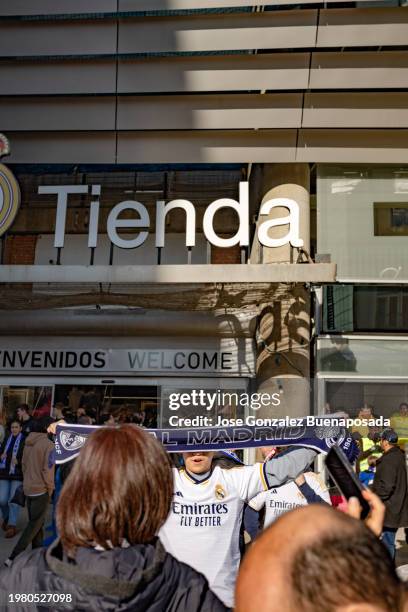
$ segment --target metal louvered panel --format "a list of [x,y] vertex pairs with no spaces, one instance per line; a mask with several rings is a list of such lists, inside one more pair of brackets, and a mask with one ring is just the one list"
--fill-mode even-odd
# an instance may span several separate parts
[[183,163],[187,160],[191,163],[223,163],[227,160],[231,163],[244,163],[249,160],[254,162],[277,161],[295,162],[296,130],[282,130],[272,131],[215,131],[179,132],[123,132],[118,134],[118,163],[168,163]]
[[[403,89],[408,87],[408,51],[385,51],[381,52],[313,52],[309,83],[309,53],[281,53],[261,55],[240,55],[220,56],[120,59],[118,63],[118,93],[190,92],[283,90],[326,89],[385,89],[390,88]],[[1,95],[71,94],[115,94],[116,80],[116,65],[114,60],[85,60],[76,60],[31,62],[27,61],[9,61],[0,63]]]
[[116,85],[116,64],[114,59],[110,60],[89,60],[85,62],[80,60],[31,62],[27,61],[0,62],[0,71],[1,95],[21,95],[54,94],[114,93]]
[[115,130],[115,98],[111,96],[70,97],[65,98],[53,97],[48,98],[40,97],[0,97],[0,112],[2,129],[6,131],[55,130]]
[[[211,10],[237,8],[248,8],[262,6],[277,6],[299,4],[298,0],[251,0],[119,0],[119,4],[114,0],[57,0],[22,0],[0,0],[0,16],[70,15],[91,14],[116,13],[117,9],[121,12],[183,11],[188,10],[201,10],[206,9]],[[313,4],[333,3],[339,0],[302,0],[302,5]],[[374,2],[377,0],[358,0],[362,2]],[[347,2],[354,2],[354,0],[342,0],[342,3]]]
[[231,91],[299,89],[307,88],[310,53],[280,53],[269,55],[244,55],[189,57],[158,58],[119,60],[118,73],[118,93],[179,92]]
[[372,92],[356,93],[350,92],[344,93],[337,92],[333,93],[317,93],[305,94],[302,127],[362,128],[367,127],[377,128],[386,127],[393,128],[408,127],[408,93],[388,92]]
[[83,163],[115,163],[115,132],[7,132],[13,144],[12,153],[7,159],[8,163],[35,163],[41,159],[41,163],[70,163],[74,164]]
[[408,51],[386,51],[384,52],[350,52],[342,53],[328,52],[324,53],[318,52],[312,54],[312,60],[310,78],[310,89],[384,89],[391,88],[402,89],[408,87]]
[[[119,0],[119,11],[137,11],[170,10],[180,10],[206,8],[210,9],[230,7],[265,6],[278,6],[288,4],[299,4],[299,0],[205,0]],[[309,4],[323,3],[325,0],[302,0],[302,5]],[[337,2],[337,0],[326,0],[326,2]],[[347,2],[355,0],[342,0]]]
[[231,94],[182,96],[178,95],[168,96],[120,96],[118,100],[118,130],[206,129],[239,129],[300,127],[302,103],[302,94]]
[[133,17],[124,18],[51,20],[45,19],[17,20],[5,20],[0,26],[0,57],[90,56],[124,54],[191,53],[286,49],[305,49],[317,47],[359,47],[398,46],[405,45],[408,39],[408,11],[403,8],[370,8],[364,9],[327,9],[321,11],[317,27],[318,13],[317,9],[305,9],[270,11],[259,13],[207,14]]
[[300,131],[296,157],[296,161],[334,163],[408,163],[408,130],[364,130],[360,129],[352,130],[347,129],[341,130],[318,130],[306,129]]
[[302,93],[190,95],[156,96],[119,96],[117,100],[117,123],[115,123],[115,96],[22,97],[0,97],[0,113],[3,129],[7,131],[115,130],[199,130],[297,128],[304,127],[346,128],[373,127],[408,127],[408,93],[378,91],[374,92],[346,93],[306,93],[303,98]]
[[406,45],[408,41],[408,11],[404,8],[370,8],[364,9],[328,9],[320,11],[317,41],[317,47],[330,47],[391,46]]
[[0,0],[0,16],[19,15],[23,16],[34,15],[52,15],[82,13],[93,13],[116,12],[117,0],[23,0]]
[[0,57],[25,56],[41,56],[102,54],[114,54],[116,50],[116,24],[114,20],[107,21],[96,20],[91,22],[87,21],[56,21],[52,22],[46,21],[17,21],[3,22],[0,26]]
[[121,19],[119,25],[119,53],[185,52],[243,50],[250,49],[307,48],[315,45],[317,21],[317,11],[304,9],[299,11],[283,11],[249,14],[245,13],[232,15],[205,15],[156,18]]
[[31,163],[39,159],[44,163],[132,163],[136,164],[175,163],[205,163],[291,162],[408,163],[408,129],[380,130],[345,129],[341,130],[323,129],[306,129],[298,130],[275,130],[186,131],[130,132],[118,133],[118,154],[115,160],[115,133],[41,132],[34,133],[12,132],[7,133],[13,143],[13,151],[8,161],[14,163]]

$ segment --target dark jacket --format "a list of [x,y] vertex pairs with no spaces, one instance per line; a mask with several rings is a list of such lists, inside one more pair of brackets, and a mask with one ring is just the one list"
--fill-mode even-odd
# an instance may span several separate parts
[[[24,447],[24,440],[25,442],[24,435],[20,442],[16,457],[17,461],[17,465],[15,466],[14,473],[10,475],[10,468],[11,462],[13,455],[13,450],[14,444],[16,437],[13,436],[13,440],[7,452],[6,465],[4,469],[0,469],[0,480],[16,480],[21,481],[23,480],[22,467],[22,459]],[[7,433],[0,448],[0,456],[2,455],[6,447],[10,435],[11,434]]]
[[405,459],[405,454],[401,451],[399,447],[393,447],[377,460],[375,478],[374,476],[373,490],[380,498],[384,503],[386,507],[384,526],[389,528],[408,527],[408,506],[407,473]]
[[[11,567],[0,571],[0,591],[4,602],[8,601],[8,593],[55,593],[72,595],[72,604],[64,603],[64,610],[106,612],[110,611],[131,612],[224,612],[228,610],[210,589],[204,576],[177,560],[165,551],[160,541],[156,540],[149,544],[99,551],[89,548],[79,548],[74,562],[68,562],[58,539],[47,549],[36,549],[18,556]],[[28,612],[63,609],[54,602],[48,604],[7,604],[0,609],[16,612]]]
[[25,421],[21,420],[20,422],[22,429],[23,434],[26,436],[28,436],[33,426],[34,420],[31,416],[30,418]]

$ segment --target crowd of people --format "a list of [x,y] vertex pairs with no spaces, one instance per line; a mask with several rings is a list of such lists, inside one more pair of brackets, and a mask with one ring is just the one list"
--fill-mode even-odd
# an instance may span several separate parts
[[[327,487],[312,468],[317,451],[301,447],[262,449],[263,462],[245,466],[233,452],[197,452],[168,455],[160,444],[141,427],[121,421],[117,415],[106,414],[101,422],[107,426],[92,433],[77,459],[55,469],[53,434],[55,421],[49,417],[32,419],[27,406],[20,406],[0,446],[0,504],[6,537],[15,537],[19,506],[15,501],[17,492],[24,493],[29,519],[5,565],[9,566],[0,571],[0,590],[5,593],[65,593],[71,596],[61,609],[81,610],[220,611],[231,609],[247,612],[260,608],[285,612],[312,611],[398,612],[408,608],[404,585],[395,571],[395,533],[399,527],[408,527],[408,498],[405,456],[398,445],[398,436],[392,428],[376,433],[371,442],[379,449],[364,495],[372,510],[365,522],[357,520],[361,510],[357,500],[343,501],[341,511],[334,509]],[[57,536],[48,547],[43,547],[43,526],[52,495],[54,499]],[[75,414],[63,406],[55,406],[55,418],[78,423],[85,417],[92,419],[79,405]],[[367,451],[356,436],[360,445],[360,478],[366,470],[361,469]],[[55,482],[59,483],[58,501],[54,492]],[[244,545],[250,533],[251,546]],[[54,599],[51,609],[59,609]],[[22,552],[31,545],[32,551]]]
[[86,394],[82,394],[82,402],[77,406],[72,404],[72,399],[68,406],[61,402],[57,402],[54,407],[54,415],[56,419],[63,419],[67,422],[85,425],[108,425],[128,423],[132,423],[149,428],[157,428],[157,420],[155,412],[148,410],[135,410],[130,406],[125,403],[118,406],[114,406],[107,405],[100,407],[98,400],[96,398],[96,404],[93,400],[94,393],[90,391]]

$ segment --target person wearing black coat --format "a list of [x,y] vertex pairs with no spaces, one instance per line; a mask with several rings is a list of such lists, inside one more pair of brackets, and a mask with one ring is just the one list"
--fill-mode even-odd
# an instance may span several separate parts
[[17,489],[22,483],[23,479],[22,468],[22,458],[25,439],[19,421],[13,421],[10,427],[10,431],[5,437],[0,447],[0,508],[2,516],[2,528],[5,532],[5,538],[13,538],[16,534],[16,524],[21,507],[11,502]]
[[[127,548],[116,547],[110,550],[79,547],[73,564],[64,552],[61,542],[57,540],[47,549],[37,549],[28,554],[23,554],[17,557],[10,569],[0,572],[0,592],[15,593],[45,593],[66,594],[64,610],[105,612],[117,610],[124,612],[144,611],[153,612],[224,612],[228,610],[210,589],[205,577],[166,552],[159,539],[155,539],[147,544],[134,545]],[[58,604],[51,602],[48,607],[43,604],[35,608],[32,603],[3,609],[21,612],[36,610],[59,610]]]
[[380,443],[383,454],[376,462],[376,472],[372,489],[378,495],[385,505],[386,511],[382,536],[382,540],[389,551],[392,558],[395,558],[395,540],[396,532],[399,527],[408,527],[408,497],[407,474],[405,454],[400,449],[397,445],[398,439],[397,434],[391,429],[387,429],[382,432],[380,439]]
[[[168,516],[173,494],[172,472],[168,456],[156,439],[139,427],[128,424],[115,427],[101,428],[91,434],[76,460],[62,490],[57,504],[56,517],[59,538],[47,549],[41,548],[18,555],[10,566],[0,571],[0,592],[4,611],[28,612],[61,609],[79,612],[85,611],[106,612],[227,612],[227,608],[210,589],[204,576],[166,552],[156,534]],[[51,601],[12,603],[15,593],[42,594],[55,594]]]

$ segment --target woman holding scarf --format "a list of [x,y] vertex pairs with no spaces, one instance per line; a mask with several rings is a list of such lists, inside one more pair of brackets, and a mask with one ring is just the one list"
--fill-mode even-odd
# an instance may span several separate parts
[[10,434],[5,436],[4,440],[0,448],[0,507],[3,519],[2,526],[6,538],[12,538],[17,534],[16,525],[20,509],[20,506],[11,502],[14,496],[16,489],[22,484],[23,478],[21,465],[24,443],[24,436],[22,432],[21,424],[17,421],[12,421],[10,429]]

